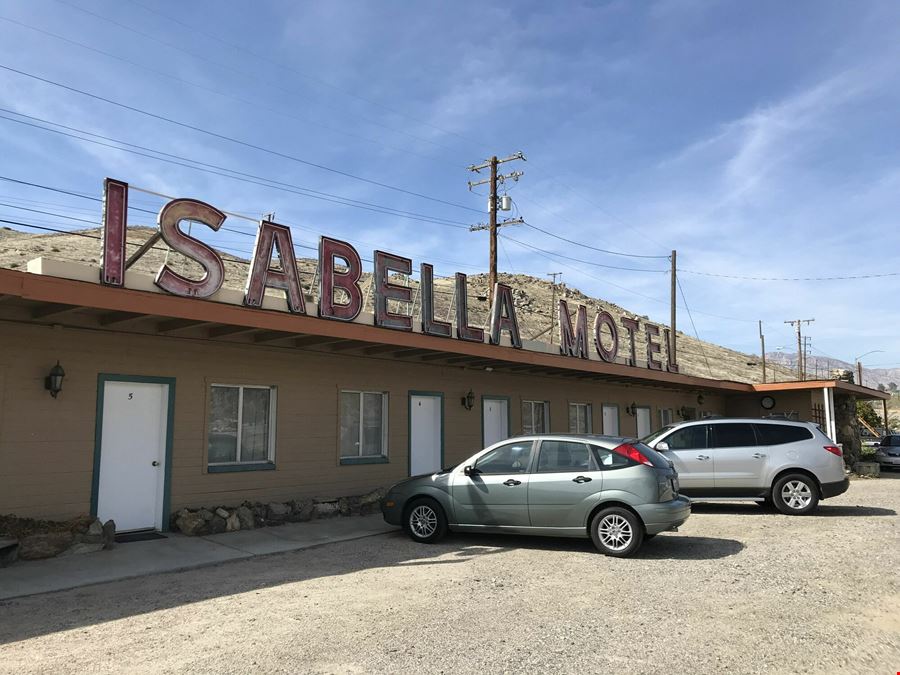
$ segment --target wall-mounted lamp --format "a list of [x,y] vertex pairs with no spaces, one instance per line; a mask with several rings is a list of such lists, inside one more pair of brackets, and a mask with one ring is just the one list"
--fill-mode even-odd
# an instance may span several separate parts
[[686,407],[682,406],[683,407],[679,408],[677,412],[679,416],[683,420],[687,420],[688,416],[688,411]]
[[637,409],[636,403],[633,402],[630,406],[626,406],[624,410],[625,410],[626,414],[627,414],[631,416],[635,416],[636,412],[636,407]]
[[702,393],[699,393],[696,400],[698,405],[702,405],[705,399],[704,398]]
[[49,373],[45,379],[45,388],[50,392],[52,397],[55,399],[62,388],[62,381],[65,376],[65,372],[58,360],[56,365],[52,367]]
[[461,398],[461,403],[463,407],[467,410],[471,410],[474,406],[475,398],[473,391],[470,389],[466,395]]

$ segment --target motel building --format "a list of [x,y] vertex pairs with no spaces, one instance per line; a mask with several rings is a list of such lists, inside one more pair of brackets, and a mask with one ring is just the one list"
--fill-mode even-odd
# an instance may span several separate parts
[[413,271],[411,259],[376,250],[369,290],[363,290],[361,256],[351,243],[321,236],[315,287],[300,281],[289,227],[266,221],[259,223],[252,260],[240,284],[225,284],[225,268],[217,251],[187,232],[207,225],[211,241],[228,216],[211,205],[191,199],[171,199],[160,209],[153,242],[193,261],[202,272],[190,278],[163,261],[155,275],[141,274],[131,266],[150,247],[127,243],[128,184],[106,180],[102,238],[96,241],[98,265],[41,257],[28,262],[27,271],[0,269],[0,513],[61,520],[85,513],[116,521],[118,530],[165,529],[177,509],[356,495],[456,463],[482,447],[521,433],[574,431],[640,437],[670,422],[710,415],[758,417],[779,413],[817,422],[839,442],[840,412],[857,398],[884,400],[882,393],[842,381],[807,381],[755,385],[680,374],[669,328],[601,311],[596,317],[560,301],[558,345],[521,339],[511,287],[497,283],[487,325],[470,325],[465,274],[456,274],[453,316],[435,316],[433,269],[423,261],[417,297],[396,279]]

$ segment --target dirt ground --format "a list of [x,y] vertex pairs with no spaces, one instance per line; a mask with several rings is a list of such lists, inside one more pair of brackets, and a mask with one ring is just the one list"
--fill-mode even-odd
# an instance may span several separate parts
[[415,545],[399,533],[186,572],[161,575],[0,603],[0,673],[244,672],[385,673],[549,672],[674,673],[896,673],[900,666],[900,472],[886,479],[855,480],[847,494],[823,503],[814,517],[786,517],[753,505],[698,505],[681,532],[662,535],[647,543],[637,558],[621,560],[599,556],[586,541],[489,536],[452,536],[435,546]]

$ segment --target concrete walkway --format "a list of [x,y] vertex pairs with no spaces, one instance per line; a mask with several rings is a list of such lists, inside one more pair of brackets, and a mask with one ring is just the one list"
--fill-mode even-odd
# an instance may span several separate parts
[[96,553],[66,556],[37,561],[20,561],[0,571],[0,600],[56,591],[142,576],[202,567],[260,555],[304,549],[331,543],[362,538],[397,530],[385,523],[380,514],[361,517],[337,518],[199,537],[188,537],[178,533],[167,533],[166,538],[115,545],[113,549]]

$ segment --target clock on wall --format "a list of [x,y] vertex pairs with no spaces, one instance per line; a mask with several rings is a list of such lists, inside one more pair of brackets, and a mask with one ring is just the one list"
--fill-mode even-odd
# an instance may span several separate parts
[[760,401],[761,406],[766,410],[770,410],[774,408],[776,403],[774,397],[767,395],[762,397]]

